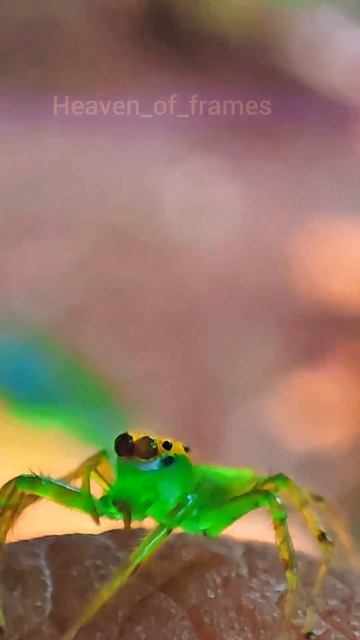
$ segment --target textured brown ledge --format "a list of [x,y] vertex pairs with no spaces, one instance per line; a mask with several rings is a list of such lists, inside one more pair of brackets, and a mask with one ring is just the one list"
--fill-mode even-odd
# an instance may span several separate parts
[[[277,604],[282,593],[283,579],[274,547],[258,543],[243,543],[223,537],[214,540],[177,535],[172,537],[166,546],[98,615],[96,619],[78,634],[79,640],[205,640],[276,640]],[[112,531],[101,535],[70,535],[47,537],[8,545],[3,575],[4,601],[8,622],[5,640],[59,640],[88,598],[139,539],[141,532]],[[317,630],[321,640],[357,640],[360,636],[360,579],[348,571],[334,573],[328,578],[321,607],[322,620]],[[314,562],[301,556],[300,565],[304,586],[301,597],[302,603],[313,575]],[[299,640],[303,637],[299,628],[293,626],[293,640]]]

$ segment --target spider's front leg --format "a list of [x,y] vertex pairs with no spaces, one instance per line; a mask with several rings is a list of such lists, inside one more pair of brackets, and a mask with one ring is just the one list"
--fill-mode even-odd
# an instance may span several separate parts
[[[91,456],[72,471],[60,478],[58,482],[68,484],[75,480],[82,480],[81,491],[91,499],[90,482],[92,478],[105,490],[109,490],[114,478],[114,473],[108,455],[104,449]],[[19,491],[15,478],[6,483],[0,490],[0,556],[1,554],[1,547],[5,542],[8,531],[26,508],[43,497],[49,497],[38,494]],[[93,519],[98,523],[98,517],[94,510]],[[41,478],[41,476],[36,474],[30,474],[29,477],[34,477]]]
[[[92,497],[90,491],[90,480],[92,476],[104,489],[110,487],[111,477],[111,467],[105,452],[99,452],[87,460],[76,469],[59,481],[33,474],[21,475],[7,482],[0,490],[0,567],[2,563],[6,539],[8,532],[22,512],[26,508],[41,498],[46,498],[67,507],[79,510],[90,515],[96,523],[100,519],[97,507],[97,500]],[[82,478],[82,488],[78,489],[66,483],[79,478]],[[0,599],[0,630],[5,626]]]
[[129,578],[147,561],[151,558],[154,554],[166,541],[174,529],[180,525],[183,520],[193,508],[192,503],[192,496],[188,496],[188,499],[183,504],[179,504],[168,516],[166,523],[159,524],[146,535],[130,555],[124,565],[115,571],[111,577],[95,595],[90,601],[80,617],[64,635],[63,640],[73,640],[80,628],[90,621],[99,610],[119,589],[125,585]]
[[71,485],[68,485],[61,481],[34,474],[25,474],[16,477],[6,483],[0,491],[0,544],[4,544],[10,527],[14,524],[19,514],[19,509],[24,509],[24,504],[21,500],[29,494],[29,501],[34,502],[36,498],[45,498],[72,509],[76,509],[88,514],[98,521],[98,512],[96,508],[96,499],[86,492]]

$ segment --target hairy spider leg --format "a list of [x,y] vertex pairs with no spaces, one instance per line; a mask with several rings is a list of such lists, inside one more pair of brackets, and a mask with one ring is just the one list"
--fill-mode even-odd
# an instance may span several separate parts
[[360,571],[360,560],[359,553],[355,541],[352,536],[345,521],[339,512],[323,497],[308,491],[309,499],[319,508],[321,508],[325,518],[329,520],[331,528],[336,537],[345,551],[353,567],[359,571]]
[[[69,473],[61,479],[64,482],[68,483],[81,478],[81,489],[83,493],[90,497],[91,497],[91,480],[94,479],[101,488],[105,491],[109,490],[115,478],[113,470],[107,453],[105,450],[101,450],[88,458],[73,471]],[[95,515],[94,519],[95,523],[99,525],[99,517]]]
[[82,490],[58,480],[34,474],[24,474],[12,479],[4,485],[0,491],[0,542],[4,544],[9,525],[11,526],[14,513],[16,518],[18,511],[18,503],[24,493],[28,493],[32,496],[35,495],[41,498],[46,498],[61,505],[87,513],[92,517],[97,520],[98,514],[102,510],[96,508],[100,501]]
[[[7,533],[23,510],[38,499],[46,498],[65,506],[76,509],[89,514],[97,523],[99,518],[96,506],[98,502],[85,489],[79,489],[60,480],[55,480],[33,474],[28,474],[16,477],[6,483],[0,490],[0,567],[2,563]],[[67,475],[74,480],[80,472],[91,475],[90,464],[85,468],[86,461],[77,470]],[[0,631],[5,628],[2,603],[0,598]],[[92,457],[88,460],[98,464],[104,457],[100,453]],[[100,473],[102,479],[103,483],[103,477]]]
[[61,480],[68,483],[74,480],[86,478],[90,479],[93,478],[104,490],[108,490],[113,483],[115,476],[108,454],[105,449],[99,451],[88,458],[71,472],[62,477]]
[[[82,490],[89,495],[91,494],[90,489],[90,482],[93,478],[100,487],[106,491],[110,488],[114,478],[114,473],[107,452],[103,450],[94,454],[69,473],[59,478],[59,481],[67,484],[78,479],[82,479]],[[24,493],[16,495],[16,507],[10,508],[10,501],[14,496],[7,496],[7,507],[6,514],[2,506],[6,501],[6,486],[9,492],[16,490],[16,485],[11,481],[4,485],[0,491],[0,545],[5,542],[5,539],[9,530],[25,509],[42,498],[42,496],[28,493]],[[5,517],[7,514],[7,521]]]
[[245,494],[230,499],[221,507],[214,511],[214,524],[206,527],[206,535],[213,536],[219,535],[225,528],[244,515],[261,507],[267,508],[271,517],[279,556],[284,568],[287,585],[285,597],[283,619],[278,640],[287,638],[287,631],[291,618],[295,611],[296,597],[299,581],[296,557],[288,526],[287,510],[281,499],[274,491],[256,487]]
[[[289,477],[280,473],[265,479],[261,484],[262,487],[269,490],[282,493],[284,496],[302,516],[309,530],[319,545],[322,560],[318,571],[313,591],[313,599],[316,601],[321,591],[324,579],[329,569],[331,563],[333,552],[333,542],[323,526],[319,518],[312,508],[313,500],[310,493],[305,489],[299,486]],[[312,605],[308,608],[304,624],[304,633],[310,636],[313,631],[316,621],[316,607]]]
[[63,636],[63,640],[73,640],[80,628],[90,621],[99,610],[120,588],[124,586],[131,576],[135,574],[145,562],[149,560],[154,554],[166,541],[174,529],[179,526],[188,513],[193,509],[192,505],[190,500],[186,504],[180,505],[173,510],[169,515],[166,524],[159,524],[146,535],[128,558],[125,565],[114,571],[113,575],[93,597],[79,618]]
[[309,530],[319,545],[322,556],[322,562],[318,574],[315,587],[314,594],[317,595],[321,589],[322,583],[330,564],[333,550],[333,542],[323,526],[317,515],[311,507],[311,497],[308,491],[299,486],[289,477],[280,473],[266,479],[261,483],[261,487],[269,490],[281,493],[301,514]]

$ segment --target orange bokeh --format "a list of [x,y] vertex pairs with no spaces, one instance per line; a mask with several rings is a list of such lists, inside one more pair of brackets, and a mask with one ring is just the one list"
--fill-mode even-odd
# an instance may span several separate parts
[[357,372],[349,368],[348,364],[334,357],[306,368],[302,368],[289,375],[272,395],[267,407],[276,423],[278,435],[287,448],[297,452],[317,449],[324,450],[336,447],[345,449],[352,441],[358,432],[360,420],[360,414]]
[[351,314],[360,312],[360,221],[358,217],[342,215],[338,217],[316,218],[308,222],[297,231],[290,245],[291,280],[296,289],[303,297],[313,301],[319,302],[344,314]]

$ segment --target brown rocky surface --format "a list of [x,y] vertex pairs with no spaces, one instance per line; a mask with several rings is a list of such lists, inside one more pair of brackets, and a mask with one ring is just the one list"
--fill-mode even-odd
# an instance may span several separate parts
[[[284,580],[273,546],[254,542],[240,542],[224,537],[211,540],[176,534],[150,563],[132,579],[131,583],[100,611],[95,620],[78,634],[79,640],[249,640],[275,640],[277,636],[276,625]],[[98,535],[74,535],[52,536],[15,543],[8,546],[3,574],[4,604],[8,622],[5,640],[58,640],[80,612],[83,604],[116,566],[120,565],[128,550],[132,548],[141,535],[140,531],[113,531]],[[316,629],[318,640],[357,640],[360,636],[360,580],[348,571],[335,571],[328,577],[320,605],[321,619]],[[300,565],[303,584],[300,607],[308,596],[315,566],[313,560],[300,556]],[[303,639],[300,626],[292,626],[292,640]]]

